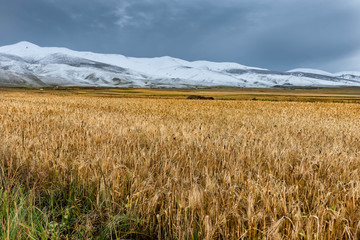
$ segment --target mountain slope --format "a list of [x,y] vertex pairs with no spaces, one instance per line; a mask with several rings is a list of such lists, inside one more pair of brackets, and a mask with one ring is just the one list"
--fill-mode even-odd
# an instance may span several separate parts
[[79,52],[63,48],[43,48],[28,42],[22,42],[8,46],[0,47],[0,86],[78,86],[145,87],[167,87],[171,88],[227,86],[238,87],[263,87],[286,86],[360,86],[360,72],[345,72],[334,74],[312,69],[297,69],[286,72],[279,72],[232,63],[219,63],[203,61],[190,62],[183,60],[169,57],[149,58],[133,58],[112,54],[100,54],[89,52]]

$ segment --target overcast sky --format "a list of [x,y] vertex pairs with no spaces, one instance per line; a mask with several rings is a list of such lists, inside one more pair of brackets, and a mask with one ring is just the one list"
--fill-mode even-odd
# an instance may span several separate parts
[[116,53],[136,57],[172,56],[188,60],[230,61],[252,66],[267,68],[275,70],[287,70],[299,67],[318,68],[332,72],[344,70],[360,70],[360,0],[209,0],[0,0],[0,45],[6,45],[25,40],[41,46],[59,46],[73,49],[105,53]]

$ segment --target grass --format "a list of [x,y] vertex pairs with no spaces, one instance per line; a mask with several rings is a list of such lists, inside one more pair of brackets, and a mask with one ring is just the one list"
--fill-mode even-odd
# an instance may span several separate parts
[[139,239],[151,238],[144,233],[140,232],[138,228],[139,220],[125,212],[120,215],[114,213],[108,198],[107,193],[99,190],[99,186],[95,182],[82,183],[76,178],[79,177],[75,172],[68,171],[66,181],[58,179],[60,173],[55,170],[40,174],[39,172],[28,171],[28,166],[17,166],[18,163],[13,161],[5,156],[3,156],[1,171],[2,188],[0,192],[1,206],[0,212],[2,229],[0,232],[0,239],[91,239],[98,238],[102,239],[119,238],[124,238],[128,236],[136,237]]
[[[237,101],[222,100],[208,101],[182,99],[200,90],[187,91],[133,90],[145,94],[157,92],[174,96],[152,98],[136,93],[130,96],[116,97],[92,93],[92,89],[53,91],[45,90],[40,94],[35,90],[3,89],[0,94],[0,239],[260,239],[354,239],[360,236],[360,161],[359,103],[323,101],[323,96],[299,95],[293,103],[285,99],[292,96],[277,92],[276,95],[248,94],[245,99],[234,90],[203,90],[203,95],[226,99],[230,91]],[[100,89],[101,93],[123,91]],[[315,102],[300,102],[311,97]]]
[[338,94],[351,95],[360,95],[360,93],[353,93],[349,92],[347,93],[335,93]]
[[90,87],[86,88],[72,87],[68,87],[55,90],[51,88],[44,88],[43,90],[35,89],[22,89],[0,88],[0,93],[15,93],[43,95],[51,94],[57,96],[76,96],[81,95],[89,97],[120,98],[136,98],[167,99],[185,99],[191,95],[198,95],[206,97],[213,97],[218,100],[252,100],[255,98],[261,101],[279,101],[302,102],[328,102],[351,103],[360,103],[360,88],[304,88],[282,89],[252,89],[230,88],[206,89],[146,89],[124,88],[112,88]]

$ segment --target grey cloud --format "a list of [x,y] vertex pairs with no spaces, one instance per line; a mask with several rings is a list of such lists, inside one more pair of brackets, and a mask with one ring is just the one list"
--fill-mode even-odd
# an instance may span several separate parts
[[3,35],[0,39],[1,45],[27,40],[45,46],[63,46],[78,50],[86,50],[109,53],[118,53],[138,57],[150,57],[168,55],[189,60],[234,61],[243,64],[281,70],[286,70],[297,67],[321,67],[329,71],[334,71],[351,66],[356,67],[357,53],[359,53],[360,30],[357,25],[360,21],[360,4],[355,0],[338,1],[334,0],[279,0],[275,1],[265,0],[226,0],[220,1],[208,0],[63,0],[4,0],[0,4],[0,31]]
[[270,13],[264,20],[264,27],[258,31],[254,32],[249,43],[252,43],[248,49],[256,56],[262,56],[264,63],[274,60],[278,62],[274,67],[278,65],[280,69],[290,68],[294,67],[319,66],[323,63],[355,52],[358,48],[358,42],[360,38],[360,29],[356,26],[359,21],[359,7],[343,3],[332,1],[303,1],[302,4],[293,5],[289,4],[285,4],[284,8]]

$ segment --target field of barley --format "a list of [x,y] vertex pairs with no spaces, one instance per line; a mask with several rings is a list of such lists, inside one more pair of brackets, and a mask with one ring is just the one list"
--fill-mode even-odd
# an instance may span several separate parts
[[127,98],[111,98],[81,95],[62,96],[21,92],[4,92],[0,97],[0,239],[7,239],[357,239],[360,234],[360,104],[342,103],[247,101]]

